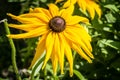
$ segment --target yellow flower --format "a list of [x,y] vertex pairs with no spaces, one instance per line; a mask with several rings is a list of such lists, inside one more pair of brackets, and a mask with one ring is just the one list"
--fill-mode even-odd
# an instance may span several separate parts
[[61,73],[62,75],[64,72],[64,55],[65,55],[69,63],[70,67],[70,76],[74,75],[73,74],[73,64],[72,49],[77,51],[80,56],[81,56],[89,62],[92,63],[91,58],[93,58],[93,55],[91,54],[92,48],[90,44],[91,38],[84,28],[79,23],[79,22],[83,22],[88,23],[88,19],[76,15],[72,16],[72,14],[74,10],[74,6],[72,5],[65,9],[63,9],[59,10],[59,9],[56,5],[52,4],[49,4],[49,10],[42,8],[40,8],[30,9],[30,12],[28,13],[17,16],[10,14],[8,14],[8,15],[22,23],[22,24],[19,25],[15,24],[9,24],[9,26],[14,28],[19,29],[26,31],[26,33],[18,34],[12,34],[7,36],[10,38],[18,39],[21,38],[28,38],[37,37],[41,36],[41,37],[37,45],[36,51],[35,55],[33,59],[30,67],[32,67],[41,56],[45,50],[46,52],[44,63],[42,68],[44,68],[49,59],[51,59],[53,68],[54,75],[55,73],[56,75],[58,64],[60,65]]
[[[93,0],[67,0],[67,3],[66,1],[64,5],[63,6],[63,7],[67,7],[71,5],[71,4],[75,4],[77,2],[81,9],[85,12],[87,10],[89,13],[92,19],[95,17],[95,11],[98,15],[100,19],[101,15],[101,10],[99,5]],[[56,4],[58,2],[60,2],[60,0],[56,0]]]

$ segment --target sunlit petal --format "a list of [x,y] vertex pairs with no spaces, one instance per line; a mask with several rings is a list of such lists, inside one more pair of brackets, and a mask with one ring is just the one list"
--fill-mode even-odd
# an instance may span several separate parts
[[60,44],[60,48],[61,54],[60,52],[61,56],[61,74],[64,74],[63,70],[64,68],[64,52],[65,48],[64,39],[65,39],[62,35],[62,33],[60,33],[59,35],[61,46]]
[[[65,8],[71,6],[69,5],[74,5],[75,3],[79,3],[78,4],[80,8],[80,10],[81,8],[84,13],[88,11],[88,12],[90,15],[91,19],[94,19],[95,15],[95,11],[98,15],[100,19],[101,15],[101,10],[98,4],[93,0],[68,0],[64,3],[63,7]],[[56,1],[57,1],[58,0],[56,0]]]
[[87,9],[92,19],[93,19],[95,15],[95,11],[94,8],[88,6]]
[[49,4],[49,8],[50,12],[53,17],[58,15],[59,9],[56,5],[52,4]]
[[87,18],[79,16],[72,16],[71,15],[70,20],[69,19],[67,23],[66,21],[67,25],[71,25],[78,24],[80,22],[89,23],[89,20]]
[[9,28],[10,27],[23,30],[26,31],[30,31],[35,29],[39,27],[42,27],[40,26],[43,25],[42,26],[46,24],[43,24],[39,25],[41,24],[23,24],[19,25],[13,24],[9,24]]
[[72,15],[74,10],[74,6],[72,5],[66,9],[62,12],[61,17],[63,17],[66,21],[67,22],[70,18],[71,14]]
[[31,18],[27,19],[29,18],[24,18],[10,14],[11,13],[6,14],[14,19],[18,20],[19,22],[27,24],[28,23],[29,24],[33,23],[33,24],[37,23],[38,24],[40,20],[36,18]]
[[58,74],[55,72],[57,72],[58,64],[58,59],[57,54],[53,51],[51,55],[51,59],[53,68],[54,75]]
[[82,0],[81,2],[81,0],[77,0],[77,2],[81,9],[85,12],[86,10],[86,4],[87,6],[86,0]]
[[39,36],[44,34],[48,32],[47,28],[45,27],[41,27],[30,31],[26,33],[19,34],[15,34],[7,35],[9,38],[13,38],[17,39],[22,38],[30,38]]
[[42,13],[30,13],[26,14],[23,14],[18,17],[25,18],[37,18],[41,21],[48,23],[50,19],[49,17]]
[[92,62],[90,58],[84,53],[80,47],[74,44],[72,44],[72,48],[77,51],[79,55],[85,59],[90,63]]
[[50,32],[47,37],[45,46],[46,48],[46,54],[44,62],[42,69],[44,68],[47,62],[50,58],[52,52],[54,41],[54,34],[51,32]]
[[51,14],[50,14],[49,10],[42,8],[35,8],[33,11],[33,13],[42,13],[51,18]]
[[61,52],[60,47],[61,49],[59,37],[58,35],[60,34],[55,34],[54,49],[56,54],[57,54],[59,63],[60,65],[61,70],[61,74],[63,74],[63,61],[62,63],[63,59],[63,52],[61,55]]
[[63,6],[65,8],[69,6],[70,6],[71,2],[71,0],[67,0]]
[[70,67],[70,76],[73,76],[73,61],[72,52],[70,47],[68,43],[64,40],[65,48],[65,55],[69,63]]
[[43,53],[45,49],[45,44],[44,40],[46,39],[46,35],[42,36],[37,45],[36,52],[31,64],[30,67],[31,68],[41,56]]
[[55,4],[58,4],[56,3],[60,2],[64,0],[56,0]]

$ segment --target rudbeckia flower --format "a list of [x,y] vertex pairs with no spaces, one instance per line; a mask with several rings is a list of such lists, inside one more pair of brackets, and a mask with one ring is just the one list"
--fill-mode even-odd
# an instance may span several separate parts
[[40,58],[44,51],[46,52],[44,62],[42,68],[44,68],[48,61],[50,59],[52,63],[53,69],[54,74],[56,74],[58,66],[59,63],[59,65],[61,70],[61,74],[65,73],[64,72],[64,58],[65,56],[68,61],[70,66],[70,76],[74,75],[73,74],[73,61],[72,50],[76,50],[81,57],[82,57],[90,63],[92,62],[93,55],[91,54],[92,48],[90,43],[91,39],[91,38],[84,28],[79,23],[79,22],[88,23],[88,19],[85,18],[77,15],[72,16],[72,14],[74,10],[74,6],[72,5],[65,9],[61,9],[61,10],[54,4],[49,4],[49,9],[40,8],[30,9],[30,12],[25,14],[22,14],[18,16],[13,15],[9,13],[8,15],[12,17],[13,19],[17,20],[23,24],[9,24],[10,27],[26,31],[25,33],[18,34],[14,34],[6,35],[10,38],[18,39],[21,38],[27,38],[40,37],[40,39],[38,42],[35,55],[33,59],[30,67],[32,67],[37,61]]
[[[71,5],[71,4],[75,4],[77,2],[80,7],[83,11],[84,12],[86,12],[86,9],[88,11],[92,19],[95,17],[95,11],[98,15],[100,19],[101,15],[101,10],[99,5],[93,0],[67,0],[63,6],[63,7],[67,7]],[[61,2],[61,0],[56,0],[56,3]]]

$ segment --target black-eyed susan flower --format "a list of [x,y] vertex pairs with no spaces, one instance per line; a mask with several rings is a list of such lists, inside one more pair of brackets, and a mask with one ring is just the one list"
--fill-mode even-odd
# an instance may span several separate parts
[[[63,6],[63,7],[67,7],[71,5],[71,4],[75,4],[77,2],[80,7],[83,11],[84,12],[88,11],[92,19],[94,18],[96,12],[98,15],[100,19],[101,15],[101,11],[100,6],[94,1],[96,0],[67,0]],[[58,2],[60,2],[60,0],[56,0],[56,4]]]
[[72,14],[74,10],[74,6],[72,5],[65,9],[61,9],[61,11],[56,5],[52,4],[49,4],[49,10],[42,8],[40,8],[30,9],[30,12],[28,13],[17,16],[10,14],[8,14],[8,15],[22,23],[23,24],[16,25],[18,24],[9,24],[10,27],[26,31],[25,33],[19,34],[12,34],[7,36],[10,38],[18,39],[21,38],[26,38],[41,37],[39,41],[38,42],[35,55],[32,61],[31,66],[32,67],[37,61],[40,58],[44,51],[46,51],[45,59],[44,60],[43,67],[41,68],[44,68],[47,63],[49,59],[51,59],[53,68],[53,71],[56,75],[58,64],[60,65],[61,73],[62,75],[64,72],[64,56],[66,56],[70,66],[70,74],[72,77],[73,73],[73,64],[72,49],[77,51],[79,55],[91,63],[91,58],[93,58],[93,55],[91,54],[92,48],[90,44],[91,38],[84,28],[78,23],[81,22],[88,23],[88,19],[76,15],[72,16]]

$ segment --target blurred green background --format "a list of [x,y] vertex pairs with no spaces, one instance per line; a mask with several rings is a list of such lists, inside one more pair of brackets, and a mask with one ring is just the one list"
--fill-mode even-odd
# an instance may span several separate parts
[[[60,72],[58,72],[58,76],[59,80],[67,80],[65,79],[74,80],[81,80],[79,79],[86,80],[120,80],[120,1],[118,0],[99,0],[99,5],[101,6],[102,12],[102,16],[100,20],[98,20],[97,15],[92,21],[89,17],[89,16],[82,13],[80,11],[77,4],[75,5],[76,7],[74,15],[75,14],[80,15],[89,18],[91,25],[92,26],[88,26],[89,34],[90,34],[92,38],[92,42],[91,43],[93,48],[93,52],[92,52],[95,57],[92,64],[90,64],[79,56],[75,55],[74,64],[74,76],[72,77],[69,76],[68,66],[65,67],[65,73],[64,75],[60,75]],[[30,7],[32,8],[37,7],[42,7],[47,8],[47,4],[56,2],[54,1],[56,0],[0,0],[0,20],[6,19],[7,18],[9,23],[18,23],[17,21],[13,20],[5,14],[7,13],[11,13],[15,15],[17,15],[28,12]],[[30,76],[30,71],[27,71],[35,52],[36,43],[38,39],[37,38],[31,39],[33,38],[29,39],[24,39],[14,40],[17,52],[16,54],[17,63],[20,74],[21,75],[23,80],[28,80],[29,74]],[[0,80],[16,80],[15,74],[12,66],[11,57],[11,49],[8,41],[3,23],[0,23]],[[44,80],[45,78],[49,80],[53,80],[52,68],[51,63],[48,63],[47,68],[46,66],[47,75],[44,75],[44,71],[42,69],[39,73],[37,73],[41,75],[36,75],[36,79],[34,80]],[[22,31],[10,28],[12,34],[13,33],[21,33]],[[59,4],[57,5],[62,5],[60,4]]]

